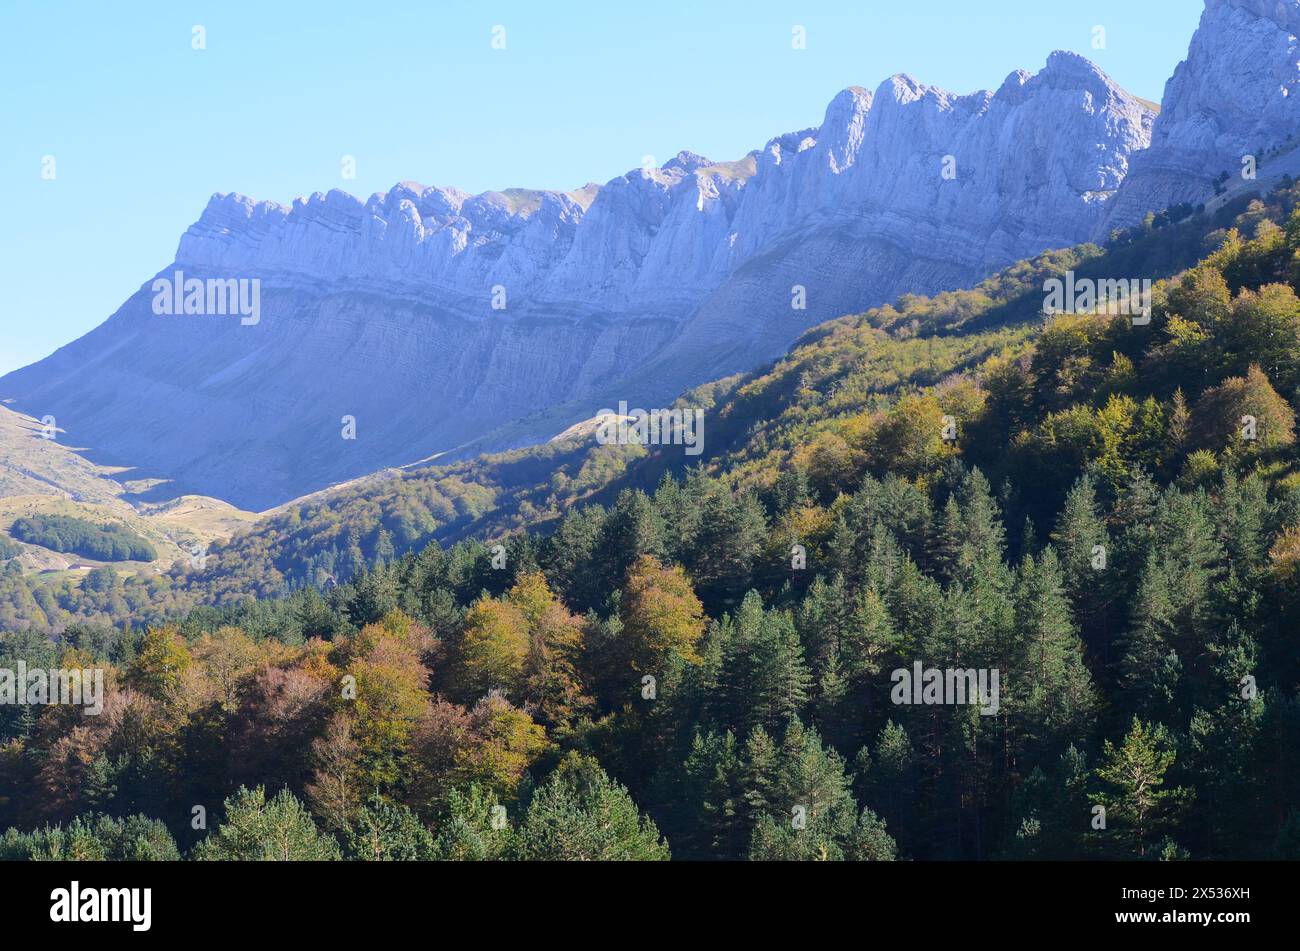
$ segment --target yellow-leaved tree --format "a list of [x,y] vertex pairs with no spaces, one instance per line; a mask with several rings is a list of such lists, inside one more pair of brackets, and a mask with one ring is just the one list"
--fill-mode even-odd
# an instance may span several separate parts
[[697,647],[705,628],[703,608],[683,570],[679,566],[666,567],[652,556],[646,555],[638,559],[629,570],[621,603],[622,638],[626,663],[638,674],[661,673],[670,655],[676,654],[691,664],[701,662]]

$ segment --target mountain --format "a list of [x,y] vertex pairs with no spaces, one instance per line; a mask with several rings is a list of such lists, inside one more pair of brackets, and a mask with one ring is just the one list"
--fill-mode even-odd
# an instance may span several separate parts
[[[595,435],[600,418],[585,420],[546,442],[511,451],[382,471],[301,498],[264,513],[257,523],[212,548],[200,571],[183,558],[148,592],[125,580],[121,598],[107,600],[100,591],[57,588],[52,604],[39,605],[30,597],[28,578],[0,579],[0,624],[58,629],[76,621],[161,622],[195,605],[221,605],[223,610],[250,597],[277,598],[306,587],[328,589],[378,561],[440,545],[471,546],[456,563],[484,555],[484,540],[518,539],[521,530],[544,534],[591,509],[614,503],[630,489],[653,490],[665,474],[692,479],[687,470],[726,476],[739,484],[762,485],[795,466],[833,474],[857,459],[860,429],[887,404],[920,388],[933,388],[949,409],[972,409],[963,402],[961,379],[1000,363],[1023,368],[1026,351],[1042,338],[1042,286],[1071,272],[1081,281],[1110,281],[1138,271],[1163,282],[1189,269],[1230,229],[1255,230],[1262,218],[1251,198],[1242,196],[1220,209],[1124,231],[1104,248],[1088,245],[1049,252],[1018,263],[971,288],[926,298],[913,295],[861,315],[842,317],[806,332],[778,362],[705,384],[680,395],[672,404],[705,412],[701,456],[687,456],[680,447],[601,444]],[[1083,392],[1095,386],[1101,402],[1121,378],[1124,361],[1141,355],[1115,357],[1110,347],[1137,343],[1104,335],[1087,344],[1098,353],[1048,350],[1063,361],[1061,385]],[[998,478],[1029,478],[1018,471],[1032,438],[1010,459],[1001,444],[1011,435],[994,427],[995,438],[975,435],[965,441],[964,455]],[[1266,217],[1284,223],[1300,187],[1277,193]],[[1083,438],[1092,453],[1108,444],[1089,422],[1067,436],[1071,443]],[[463,582],[473,594],[489,581],[475,570]],[[1210,382],[1199,375],[1186,388],[1189,399]],[[1253,265],[1238,268],[1256,284],[1266,280]],[[994,406],[985,421],[1005,420]],[[1280,253],[1269,236],[1256,241]],[[914,450],[894,443],[906,456]]]
[[[125,568],[155,573],[199,548],[228,540],[236,531],[252,524],[256,517],[215,498],[183,496],[162,504],[132,503],[149,486],[132,483],[121,470],[94,465],[76,447],[67,445],[62,431],[0,405],[0,563],[11,557],[3,553],[16,543],[7,536],[15,519],[26,517],[66,516],[125,529],[152,543],[160,555],[151,566],[133,562]],[[26,543],[12,555],[27,571],[58,572],[77,566],[88,567],[100,564],[98,560]]]
[[[1179,203],[1201,204],[1226,188],[1272,183],[1282,174],[1300,175],[1300,157],[1294,154],[1300,122],[1300,46],[1300,0],[1208,0],[1186,60],[1179,65],[1166,86],[1161,112],[1153,127],[1151,147],[1133,158],[1132,169],[1107,214],[1100,237],[1110,228],[1135,225],[1149,210],[1158,212]],[[1244,158],[1253,157],[1257,179],[1243,179]]]
[[[125,524],[159,545],[166,574],[122,575],[114,589],[89,588],[65,572],[40,575],[5,570],[4,536],[0,536],[0,628],[58,630],[78,622],[161,623],[199,605],[232,605],[253,596],[274,598],[305,587],[331,588],[377,560],[438,545],[471,545],[473,557],[483,554],[482,539],[500,539],[522,530],[545,532],[588,507],[612,504],[626,489],[653,489],[666,472],[682,477],[689,466],[759,484],[791,464],[819,469],[842,464],[843,447],[828,451],[824,440],[857,431],[846,415],[870,413],[914,388],[938,386],[938,392],[1000,351],[1021,365],[1023,348],[1040,334],[1043,283],[1072,271],[1081,279],[1104,281],[1139,271],[1159,279],[1172,278],[1199,260],[1210,236],[1235,228],[1250,230],[1260,218],[1246,196],[1216,211],[1125,232],[1103,249],[1088,244],[1023,260],[973,287],[928,298],[911,296],[863,315],[840,318],[806,332],[778,363],[695,387],[673,402],[706,412],[702,456],[684,457],[680,449],[598,444],[595,418],[581,422],[547,442],[512,451],[385,470],[312,494],[267,512],[245,528],[233,522],[214,536],[201,570],[157,533],[162,519],[191,517],[216,502],[186,497],[178,504],[150,505],[138,501],[145,487],[90,464],[61,440],[38,439],[39,422],[0,409],[0,457],[21,462],[0,468],[0,489],[17,515],[66,514]],[[26,546],[24,568],[65,569],[70,560]],[[1007,464],[999,447],[990,445],[978,461],[989,470]],[[1093,377],[1103,362],[1085,355],[1077,365]],[[476,574],[464,582],[471,588],[486,582]],[[38,474],[24,483],[14,470]],[[1286,221],[1285,205],[1271,216]],[[38,508],[27,507],[43,488]],[[115,502],[113,511],[94,503]]]
[[[581,425],[556,443],[371,479],[283,508],[215,552],[205,569],[181,563],[148,587],[104,572],[32,593],[28,577],[0,567],[2,666],[104,668],[103,717],[43,705],[0,704],[0,857],[45,859],[68,852],[112,858],[266,859],[266,810],[293,817],[293,835],[275,837],[276,858],[588,860],[673,857],[696,860],[1283,860],[1300,858],[1300,656],[1300,459],[1295,406],[1300,389],[1300,183],[1252,200],[1139,225],[1106,244],[1048,252],[965,290],[906,300],[814,328],[774,365],[684,395],[706,412],[706,455],[690,458],[677,446],[599,445]],[[1041,318],[1043,278],[1073,271],[1094,280],[1134,269],[1159,276],[1148,321],[1102,311]],[[897,686],[921,670],[947,692],[919,697]],[[189,821],[194,801],[227,803],[208,829]],[[1114,803],[1108,829],[1088,822],[1090,802]],[[789,831],[792,802],[807,801],[807,823]],[[1142,822],[1131,803],[1159,787]]]
[[[624,489],[653,490],[665,472],[682,478],[690,467],[733,474],[738,482],[760,482],[793,465],[824,466],[813,446],[822,421],[849,440],[856,431],[843,420],[920,386],[939,391],[998,352],[1016,354],[1041,336],[1043,283],[1073,272],[1080,280],[1109,281],[1137,271],[1160,281],[1171,280],[1199,261],[1210,238],[1253,218],[1243,197],[1212,213],[1194,214],[1180,222],[1126,231],[1104,249],[1089,245],[1048,252],[1005,269],[970,288],[926,298],[914,296],[810,329],[776,362],[694,388],[664,405],[697,407],[706,413],[701,456],[688,457],[677,447],[598,444],[595,419],[587,420],[544,443],[508,452],[387,471],[324,491],[268,512],[256,526],[214,551],[211,564],[201,576],[182,570],[173,574],[201,601],[234,601],[251,593],[267,598],[306,584],[322,587],[381,557],[385,536],[397,554],[474,539],[499,539],[519,530],[547,531],[571,512],[595,504],[611,504]],[[1070,385],[1084,390],[1114,354],[1103,352],[1104,359],[1078,355],[1084,376]],[[999,448],[970,445],[965,450],[990,471],[1008,464]],[[1284,207],[1271,216],[1285,222]],[[1104,352],[1106,338],[1092,344]]]
[[[168,480],[166,491],[212,494],[258,510],[337,482],[463,447],[504,448],[544,439],[620,400],[650,406],[702,381],[746,369],[781,353],[806,327],[907,294],[957,288],[1036,251],[1078,243],[1097,230],[1134,154],[1148,145],[1154,113],[1078,55],[1056,52],[1040,73],[1015,72],[996,90],[960,96],[896,75],[873,92],[848,88],[832,101],[819,128],[781,136],[737,162],[717,163],[685,151],[662,165],[568,193],[516,189],[477,195],[405,182],[363,201],[337,190],[282,205],[231,195],[215,195],[158,278],[259,282],[256,318],[158,315],[151,280],[99,328],[44,360],[0,379],[0,396],[32,416],[50,414],[99,460],[138,467],[136,477]],[[344,439],[345,416],[354,418],[356,439]]]

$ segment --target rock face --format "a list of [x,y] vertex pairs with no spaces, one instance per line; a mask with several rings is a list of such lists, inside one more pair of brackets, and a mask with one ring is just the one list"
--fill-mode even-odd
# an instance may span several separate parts
[[[364,201],[337,190],[298,200],[288,207],[234,195],[215,195],[159,277],[260,281],[260,319],[154,313],[150,281],[103,325],[45,360],[0,379],[0,396],[32,415],[52,414],[77,443],[94,447],[105,461],[141,466],[138,475],[173,479],[174,489],[220,496],[246,508],[263,508],[343,479],[443,452],[500,429],[506,442],[538,440],[619,400],[652,408],[689,386],[772,359],[812,324],[912,293],[966,286],[1001,266],[1048,248],[1078,243],[1101,229],[1133,155],[1149,145],[1154,114],[1080,56],[1056,52],[1040,73],[1013,72],[998,90],[960,96],[896,75],[874,91],[847,88],[830,103],[821,127],[779,137],[737,162],[716,163],[685,151],[664,165],[569,193],[517,190],[477,195],[404,183]],[[344,416],[355,418],[355,439],[344,439]]]
[[1182,202],[1199,203],[1214,195],[1216,181],[1226,174],[1230,182],[1242,178],[1244,157],[1253,156],[1260,180],[1264,180],[1271,166],[1288,163],[1300,126],[1300,0],[1208,0],[1187,56],[1166,85],[1161,113],[1154,124],[1151,148],[1133,158],[1132,170],[1110,210],[1099,237],[1111,228],[1132,226],[1149,211],[1157,211]]

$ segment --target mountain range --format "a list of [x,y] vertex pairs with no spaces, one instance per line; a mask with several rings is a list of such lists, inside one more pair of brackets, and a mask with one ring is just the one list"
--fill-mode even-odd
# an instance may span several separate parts
[[[1297,116],[1298,0],[1209,0],[1186,59],[1168,82],[1160,110],[1124,91],[1086,58],[1058,51],[1038,73],[1013,72],[998,89],[961,96],[896,75],[872,91],[850,87],[831,100],[820,127],[782,135],[737,161],[715,162],[691,153],[568,193],[515,189],[478,195],[406,182],[363,200],[336,189],[282,205],[233,194],[216,195],[180,240],[175,258],[95,330],[38,363],[0,378],[0,399],[32,418],[50,417],[98,463],[132,467],[130,479],[153,486],[137,498],[152,501],[188,493],[218,497],[245,509],[261,509],[379,469],[539,442],[623,399],[633,406],[660,406],[690,386],[752,368],[779,355],[810,326],[899,298],[969,286],[998,269],[1042,251],[1098,239],[1175,204],[1209,202],[1236,182],[1249,154],[1263,179],[1289,163]],[[259,319],[156,313],[156,280],[259,281]]]

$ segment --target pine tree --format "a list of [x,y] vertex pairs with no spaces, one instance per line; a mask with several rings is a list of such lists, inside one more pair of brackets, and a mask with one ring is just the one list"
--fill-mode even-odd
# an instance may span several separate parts
[[681,796],[691,807],[681,836],[671,839],[675,843],[681,841],[686,847],[677,849],[681,857],[708,858],[739,858],[747,839],[743,823],[743,806],[741,781],[741,756],[733,732],[695,734],[690,753],[685,762]]
[[336,580],[342,582],[351,579],[366,569],[367,565],[366,560],[360,546],[360,535],[355,523],[349,527],[343,562],[341,566],[341,577]]
[[1179,694],[1184,665],[1174,645],[1177,632],[1177,606],[1170,588],[1171,576],[1154,552],[1148,558],[1134,603],[1129,631],[1123,640],[1124,651],[1119,667],[1123,696],[1129,709],[1149,715],[1171,715]]
[[630,568],[643,556],[650,556],[661,560],[665,555],[664,539],[667,531],[661,515],[649,497],[641,490],[628,490],[621,493],[604,524],[601,561],[606,565],[605,590],[621,584]]
[[1267,857],[1267,843],[1260,840],[1257,832],[1260,816],[1267,813],[1266,792],[1269,783],[1260,776],[1259,763],[1264,762],[1259,748],[1265,716],[1265,703],[1262,695],[1249,699],[1242,697],[1238,680],[1229,685],[1232,689],[1223,691],[1224,701],[1211,711],[1200,709],[1192,716],[1188,729],[1188,774],[1196,790],[1198,806],[1189,816],[1190,832],[1199,833],[1198,852],[1208,858],[1239,856]]
[[848,701],[849,686],[842,672],[838,651],[834,651],[828,660],[822,673],[816,682],[813,721],[814,725],[833,747],[839,748],[846,745],[854,737],[852,709]]
[[509,857],[514,843],[514,832],[506,819],[505,808],[492,793],[474,783],[463,789],[454,789],[449,794],[446,808],[437,825],[437,835],[432,848],[432,858],[442,861],[480,861],[501,860]]
[[1008,857],[1041,860],[1086,858],[1085,837],[1090,830],[1093,816],[1088,787],[1091,774],[1087,767],[1086,756],[1072,743],[1062,754],[1049,774],[1036,765],[1016,796],[1015,814],[1022,818],[1007,849]]
[[606,573],[598,566],[604,555],[602,539],[606,536],[606,513],[601,507],[593,505],[568,512],[544,545],[542,559],[548,580],[569,606],[580,613],[598,607],[608,591]]
[[379,621],[398,609],[397,576],[389,564],[378,564],[374,568],[364,571],[352,580],[352,594],[347,607],[348,620],[356,627],[362,627]]
[[742,762],[741,785],[742,791],[742,816],[746,830],[752,830],[759,817],[770,811],[773,807],[776,794],[777,770],[777,747],[770,734],[759,726],[751,732],[746,740]]
[[196,845],[192,853],[193,859],[213,861],[307,861],[336,860],[341,857],[337,842],[330,836],[319,831],[305,807],[286,789],[268,801],[261,786],[251,791],[242,787],[224,803],[225,818],[219,827]]
[[1114,635],[1116,604],[1120,591],[1115,581],[1122,571],[1121,554],[1101,516],[1094,480],[1086,473],[1075,484],[1067,495],[1051,538],[1060,556],[1064,583],[1082,637],[1104,666],[1110,663]]
[[945,504],[937,530],[934,556],[934,560],[945,579],[951,583],[957,581],[961,575],[961,563],[965,541],[964,536],[964,522],[956,495],[949,496]]
[[860,815],[850,790],[843,760],[834,752],[824,747],[816,732],[806,729],[796,720],[791,723],[779,751],[775,799],[771,808],[757,819],[750,842],[749,857],[753,860],[892,860],[897,848],[879,818],[866,809]]
[[571,752],[534,795],[512,844],[511,857],[527,861],[618,861],[639,860],[662,861],[670,858],[669,850],[653,821],[641,814],[623,786],[612,781],[594,759]]
[[1086,473],[1075,484],[1067,495],[1051,538],[1060,558],[1066,588],[1076,609],[1082,618],[1088,612],[1088,606],[1096,603],[1100,581],[1114,556],[1108,530],[1101,518],[1093,479]]
[[1263,566],[1268,553],[1265,540],[1265,526],[1271,515],[1266,482],[1255,472],[1242,479],[1229,469],[1224,475],[1214,512],[1218,539],[1228,557],[1229,565],[1248,581],[1254,580],[1254,576]]
[[1147,857],[1159,848],[1162,832],[1171,827],[1193,797],[1191,791],[1181,787],[1164,788],[1166,775],[1176,758],[1172,739],[1163,725],[1144,723],[1135,717],[1128,733],[1118,748],[1107,739],[1095,775],[1102,785],[1098,798],[1106,810],[1106,828],[1102,834],[1103,840],[1113,850],[1125,855]]
[[380,528],[375,545],[375,565],[387,565],[396,560],[396,552],[391,535],[386,528]]
[[378,795],[372,795],[361,808],[346,831],[345,850],[349,858],[366,861],[426,861],[434,858],[434,837],[409,808],[389,801]]
[[1190,446],[1192,417],[1181,387],[1174,392],[1168,420],[1167,433],[1164,452],[1161,458],[1164,472],[1169,475],[1178,472]]
[[808,699],[811,678],[803,658],[803,651],[790,614],[784,611],[764,609],[759,594],[751,591],[745,598],[731,625],[725,629],[719,689],[722,720],[731,728],[746,731],[760,725],[770,730],[783,728],[790,719],[799,715]]
[[899,724],[890,719],[880,731],[874,748],[868,756],[859,755],[860,771],[859,786],[862,791],[862,800],[874,809],[901,840],[909,840],[915,831],[914,819],[917,806],[916,798],[918,773],[917,756],[906,730]]
[[1054,548],[1049,545],[1038,560],[1026,558],[1021,567],[1016,600],[1016,624],[1025,652],[1015,676],[1016,691],[1028,717],[1030,732],[1039,740],[1087,736],[1096,701],[1090,675],[1083,661],[1083,650],[1074,625],[1064,590],[1064,579]]
[[796,626],[801,640],[807,651],[809,666],[814,677],[821,678],[832,655],[837,654],[849,636],[853,606],[843,577],[838,575],[829,582],[820,574],[812,582],[796,610]]
[[750,492],[735,494],[720,486],[710,493],[703,515],[697,549],[693,563],[687,563],[700,589],[702,599],[708,605],[729,605],[737,602],[751,584],[754,563],[761,554],[767,530],[765,515],[757,499]]
[[879,673],[898,652],[897,636],[889,610],[879,593],[873,588],[866,588],[860,591],[854,603],[849,628],[841,643],[840,662],[850,687],[865,691],[872,677]]
[[775,516],[800,508],[811,501],[809,483],[806,471],[802,467],[794,466],[782,470],[778,476],[772,491],[773,502],[772,507]]
[[979,470],[971,470],[965,474],[958,490],[946,503],[938,530],[936,559],[948,581],[968,584],[979,566],[1002,561],[1005,551],[1005,531],[999,509],[987,480]]

